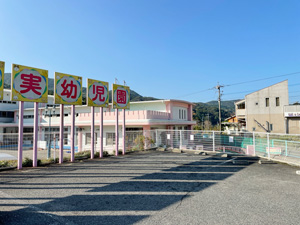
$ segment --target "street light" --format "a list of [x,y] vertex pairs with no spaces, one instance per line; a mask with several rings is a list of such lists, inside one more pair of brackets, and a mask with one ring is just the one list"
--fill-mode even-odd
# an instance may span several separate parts
[[[45,117],[49,117],[49,130],[48,145],[48,150],[47,154],[48,152],[47,157],[48,159],[51,158],[51,118],[54,113],[55,115],[55,111],[56,105],[53,105],[53,107],[48,107],[50,106],[46,105],[45,112]],[[55,146],[55,143],[54,144]]]

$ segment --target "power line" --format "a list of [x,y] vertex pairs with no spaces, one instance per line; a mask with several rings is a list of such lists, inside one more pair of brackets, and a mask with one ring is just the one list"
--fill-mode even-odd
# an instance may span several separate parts
[[189,96],[204,92],[209,91],[214,89],[215,88],[211,88],[203,90],[188,94],[180,96],[174,97],[176,98],[180,98]]
[[[264,78],[253,80],[241,82],[231,84],[223,85],[223,87],[226,87],[239,85],[243,84],[256,82],[270,79],[282,77],[289,76],[293,75],[300,74],[300,72],[292,72],[294,73],[289,73],[285,74],[277,75]],[[210,88],[195,92],[184,95],[178,96],[174,98],[180,98],[189,96],[204,92],[213,90],[215,87],[211,88]],[[300,85],[300,83],[296,83],[298,84],[289,85],[289,86],[293,86]]]
[[253,92],[257,90],[247,90],[249,91],[236,92],[228,93],[222,95],[226,95],[239,94],[244,93]]
[[293,75],[298,74],[300,74],[300,72],[295,72],[293,73],[283,74],[281,75],[273,76],[265,78],[264,78],[253,80],[242,82],[236,83],[225,85],[223,86],[225,87],[238,85],[248,83],[256,82],[270,79],[281,77]]

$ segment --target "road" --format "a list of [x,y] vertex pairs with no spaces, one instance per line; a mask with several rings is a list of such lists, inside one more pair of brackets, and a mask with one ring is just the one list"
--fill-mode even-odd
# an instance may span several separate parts
[[0,172],[0,224],[137,224],[257,224],[299,224],[300,176],[295,174],[298,168],[282,164],[259,164],[251,158],[249,165],[238,165],[232,163],[234,159],[210,155],[206,156],[165,152],[147,151],[116,157],[112,157],[38,168]]

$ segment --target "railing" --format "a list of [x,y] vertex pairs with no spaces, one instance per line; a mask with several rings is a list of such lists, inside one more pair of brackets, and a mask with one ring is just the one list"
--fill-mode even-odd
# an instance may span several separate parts
[[[125,141],[126,145],[126,151],[130,151],[148,149],[155,147],[174,148],[185,150],[211,151],[215,152],[234,153],[263,157],[293,164],[300,165],[300,135],[273,134],[271,133],[246,132],[234,134],[226,134],[222,132],[216,131],[180,130],[150,130],[144,131],[126,131]],[[38,133],[38,151],[37,155],[38,159],[57,158],[59,154],[59,132],[46,132],[42,130]],[[16,160],[18,156],[18,133],[0,133],[0,161],[5,160]],[[91,133],[84,131],[77,131],[74,138],[75,148],[75,153],[91,150]],[[23,158],[33,158],[33,133],[23,133]],[[104,131],[103,138],[103,149],[109,154],[114,154],[115,146],[115,132]],[[70,157],[71,150],[71,136],[69,132],[64,132],[64,157]],[[94,145],[95,153],[100,152],[100,144],[99,131],[95,131]],[[119,149],[123,149],[122,142],[122,131],[119,134]]]
[[209,131],[167,130],[157,130],[157,135],[158,139],[157,142],[158,146],[168,148],[177,148],[182,149],[210,151],[229,153],[236,153],[264,157],[271,160],[276,160],[289,163],[291,164],[300,165],[300,135],[274,134],[270,133],[248,132],[244,132],[233,134],[227,134],[217,131]]
[[[127,120],[142,119],[166,119],[166,120],[170,119],[170,113],[164,112],[155,111],[149,110],[141,110],[139,111],[127,111],[125,112],[126,118]],[[105,120],[114,120],[115,118],[115,112],[103,112],[104,121]],[[90,120],[91,116],[91,113],[80,113],[79,116],[79,121],[83,121]],[[100,113],[95,113],[95,120],[99,120],[100,118]],[[119,116],[121,120],[122,118],[122,113],[123,112],[119,111]]]

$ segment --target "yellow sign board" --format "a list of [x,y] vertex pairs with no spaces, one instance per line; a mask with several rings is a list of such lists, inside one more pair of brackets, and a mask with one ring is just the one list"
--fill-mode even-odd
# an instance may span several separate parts
[[130,109],[130,88],[127,86],[115,84],[113,84],[112,93],[113,93],[112,96],[113,108],[118,109]]
[[12,72],[11,87],[12,91],[11,98],[12,101],[22,101],[33,102],[48,103],[48,71],[31,67],[24,66],[15,64],[12,64]]
[[55,100],[55,104],[61,104],[78,105],[82,105],[82,77],[71,75],[55,72]]
[[89,79],[87,79],[87,90],[88,106],[104,107],[108,107],[109,103],[109,86],[108,82],[101,81]]
[[0,61],[0,100],[3,100],[3,96],[4,92],[3,94],[4,84],[4,74],[5,62]]

